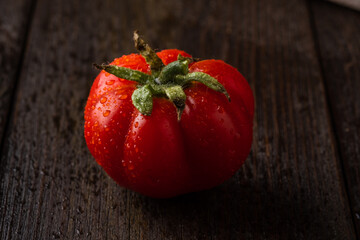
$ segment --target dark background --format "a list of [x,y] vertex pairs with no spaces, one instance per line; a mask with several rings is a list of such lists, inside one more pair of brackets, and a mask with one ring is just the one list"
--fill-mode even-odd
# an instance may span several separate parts
[[[170,1],[142,1],[136,0],[120,1],[100,0],[92,1],[0,0],[0,239],[295,239],[357,239],[360,230],[360,12],[323,1],[282,0]],[[135,51],[131,38],[133,29],[138,29],[155,49],[180,48],[197,57],[223,59],[239,69],[248,80],[254,92],[256,104],[252,152],[244,165],[233,178],[214,189],[166,200],[155,200],[124,189],[115,184],[96,163],[88,151],[83,136],[83,111],[92,82],[98,72],[91,67],[93,62],[101,63]]]

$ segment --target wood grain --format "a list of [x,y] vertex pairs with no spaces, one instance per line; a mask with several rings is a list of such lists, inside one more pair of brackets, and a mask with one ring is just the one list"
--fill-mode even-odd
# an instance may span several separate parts
[[[38,0],[21,74],[9,137],[6,141],[1,163],[4,173],[1,177],[0,216],[0,239],[245,239],[355,239],[354,231],[330,122],[323,82],[312,35],[307,5],[301,0],[275,1],[204,1],[88,1],[84,4],[73,1],[56,0],[52,1]],[[253,149],[244,167],[230,180],[215,189],[164,200],[149,199],[117,186],[94,161],[87,150],[83,135],[83,110],[89,89],[97,72],[91,69],[91,63],[110,61],[115,57],[134,51],[131,36],[133,29],[139,29],[155,48],[181,48],[200,58],[221,58],[236,66],[249,80],[256,98],[256,110]]]
[[328,0],[328,1],[336,3],[340,5],[342,5],[347,7],[352,8],[356,10],[360,11],[360,1],[358,0]]
[[27,30],[31,21],[32,5],[32,0],[21,0],[17,1],[7,0],[2,0],[0,3],[0,146],[2,146],[2,141],[8,118],[9,110],[12,104],[11,102],[16,84],[22,60],[22,56],[25,49],[25,45],[27,34]]
[[344,171],[346,176],[347,186],[349,192],[353,218],[357,229],[358,238],[360,238],[360,151],[360,95],[358,91],[360,88],[360,13],[346,9],[340,8],[334,5],[320,2],[313,2],[312,5],[317,35],[319,40],[320,56],[323,68],[323,71],[328,92],[328,97],[330,105],[337,137],[339,143],[341,159],[343,163]]

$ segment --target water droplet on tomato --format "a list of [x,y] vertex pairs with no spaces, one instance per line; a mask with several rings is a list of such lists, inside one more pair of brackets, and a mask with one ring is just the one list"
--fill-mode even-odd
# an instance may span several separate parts
[[98,144],[101,145],[102,144],[101,139],[98,139]]
[[223,113],[224,111],[222,107],[220,106],[218,106],[217,109],[219,113]]
[[107,82],[106,80],[106,85],[113,85],[115,81],[116,80],[108,80]]
[[105,131],[109,131],[111,129],[109,127],[105,127]]
[[98,121],[95,121],[94,124],[94,126],[98,126]]
[[95,108],[94,104],[93,106],[92,104],[91,109],[94,110]]
[[100,101],[100,103],[104,104],[107,100],[107,98],[106,97],[102,97]]
[[134,168],[134,165],[130,164],[129,166],[128,164],[128,169],[131,170],[135,169]]
[[230,156],[234,156],[236,152],[235,150],[229,150],[229,152]]
[[123,100],[127,98],[128,96],[125,94],[124,94],[120,96],[120,99]]
[[111,111],[109,110],[107,110],[103,112],[103,116],[105,117],[109,116],[109,115]]
[[137,128],[139,124],[138,122],[135,122],[135,126],[134,124],[135,128]]
[[110,74],[111,73],[105,72],[105,76],[108,77]]
[[126,165],[126,164],[125,160],[120,161],[122,162],[122,166],[125,167]]

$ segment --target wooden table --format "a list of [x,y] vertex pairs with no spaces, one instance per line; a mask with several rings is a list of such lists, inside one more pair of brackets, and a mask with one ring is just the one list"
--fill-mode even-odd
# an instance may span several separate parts
[[[0,0],[0,7],[0,167],[0,239],[254,239],[357,239],[360,235],[360,13],[328,2],[294,0],[220,1],[150,1],[130,0],[126,1]],[[92,68],[92,62],[101,63],[134,51],[131,38],[133,29],[139,29],[144,37],[156,48],[180,48],[198,57],[222,59],[237,67],[247,78],[254,92],[256,104],[252,152],[244,165],[233,178],[214,189],[166,200],[151,199],[124,189],[115,184],[96,163],[87,149],[83,134],[83,111],[91,84],[98,71]]]

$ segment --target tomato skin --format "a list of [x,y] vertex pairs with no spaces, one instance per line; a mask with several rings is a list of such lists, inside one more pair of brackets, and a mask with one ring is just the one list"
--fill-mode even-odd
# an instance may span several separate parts
[[[174,105],[168,100],[164,98],[154,98],[151,116],[144,116],[132,105],[131,96],[136,87],[137,83],[116,77],[103,71],[96,78],[91,89],[85,110],[85,123],[84,134],[89,149],[96,160],[113,179],[120,185],[151,197],[160,198],[166,198],[190,192],[211,188],[221,183],[232,176],[244,162],[250,151],[252,139],[252,128],[254,109],[254,100],[251,89],[243,76],[234,68],[222,61],[216,60],[205,60],[191,64],[189,72],[204,72],[217,79],[227,90],[231,97],[230,104],[223,94],[210,89],[204,85],[196,83],[184,90],[187,96],[186,105],[180,122],[178,122]],[[112,64],[141,71],[150,74],[150,69],[143,57],[137,54],[130,54],[114,60]],[[191,55],[173,48],[156,53],[166,65],[177,59],[178,53],[188,58]]]
[[187,152],[191,152],[190,156],[192,164],[193,178],[198,187],[196,190],[205,189],[219,184],[232,176],[240,167],[246,159],[250,151],[252,140],[252,128],[254,108],[254,102],[252,92],[244,77],[233,67],[219,60],[206,60],[194,63],[190,68],[191,73],[199,71],[206,73],[215,78],[226,88],[232,98],[230,104],[225,97],[221,93],[213,91],[201,84],[197,84],[193,87],[186,90],[187,100],[186,104],[188,107],[184,112],[181,122],[183,129],[187,145]]

